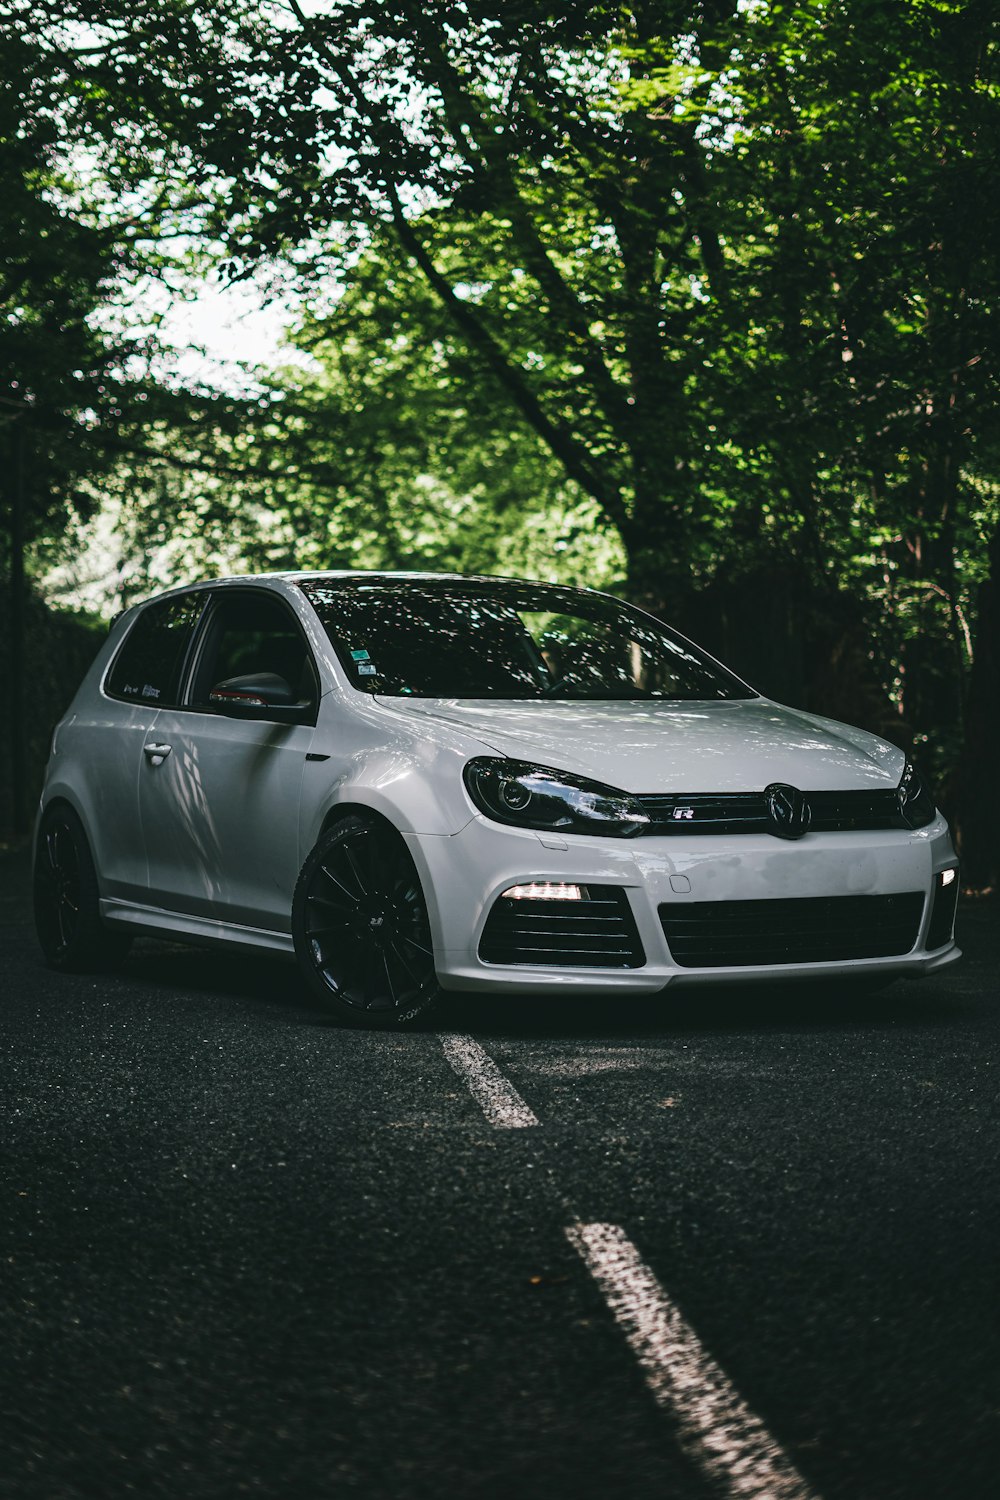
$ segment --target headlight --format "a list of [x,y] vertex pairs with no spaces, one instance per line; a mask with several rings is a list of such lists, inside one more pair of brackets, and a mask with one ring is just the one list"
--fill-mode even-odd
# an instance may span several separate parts
[[905,824],[912,829],[925,826],[934,820],[936,810],[933,796],[920,774],[912,764],[907,761],[897,791],[897,796],[901,815]]
[[498,822],[523,827],[626,837],[636,834],[651,821],[636,800],[625,792],[564,772],[519,761],[484,758],[470,760],[464,771],[465,784],[474,803],[486,816]]

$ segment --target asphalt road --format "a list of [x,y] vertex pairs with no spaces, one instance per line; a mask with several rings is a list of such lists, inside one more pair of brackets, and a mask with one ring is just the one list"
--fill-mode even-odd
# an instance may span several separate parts
[[338,1029],[303,996],[292,969],[143,941],[115,975],[65,979],[42,968],[27,918],[24,857],[0,857],[0,970],[4,1130],[0,1235],[0,1496],[36,1500],[255,1496],[275,1500],[457,1496],[478,1500],[823,1496],[827,1500],[975,1500],[1000,1493],[1000,1234],[997,1079],[1000,1068],[1000,911],[982,902],[960,914],[965,960],[939,977],[870,997],[780,989],[613,1004],[477,1002],[455,1005],[435,1031],[382,1037]]

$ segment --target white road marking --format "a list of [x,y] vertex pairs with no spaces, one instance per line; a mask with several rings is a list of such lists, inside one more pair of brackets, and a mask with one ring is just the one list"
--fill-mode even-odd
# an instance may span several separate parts
[[676,1420],[679,1445],[724,1494],[744,1500],[817,1500],[790,1460],[702,1346],[623,1230],[615,1224],[573,1224],[564,1233],[587,1265],[638,1360],[653,1396]]
[[518,1128],[539,1125],[539,1120],[490,1057],[472,1037],[458,1034],[441,1034],[440,1039],[446,1057],[453,1069],[464,1081],[490,1123],[499,1128]]

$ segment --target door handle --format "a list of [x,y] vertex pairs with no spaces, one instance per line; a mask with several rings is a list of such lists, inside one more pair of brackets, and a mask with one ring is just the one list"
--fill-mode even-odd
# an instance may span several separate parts
[[168,744],[146,744],[143,749],[145,755],[152,765],[159,765],[171,752],[172,747]]

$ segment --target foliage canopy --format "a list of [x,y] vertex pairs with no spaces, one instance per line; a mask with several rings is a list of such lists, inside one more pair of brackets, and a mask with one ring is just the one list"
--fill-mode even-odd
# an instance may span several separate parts
[[[124,206],[154,267],[179,252],[240,278],[280,264],[294,268],[307,302],[297,341],[314,363],[279,376],[269,399],[243,411],[211,399],[161,403],[143,438],[144,463],[175,465],[152,515],[189,508],[192,527],[237,525],[248,561],[377,560],[623,573],[627,592],[692,625],[766,688],[868,720],[891,713],[950,765],[957,764],[966,677],[997,512],[998,48],[1000,21],[991,0],[752,0],[634,0],[634,4],[386,0],[155,0],[1,0],[9,28],[60,105],[42,114],[58,143],[86,154],[93,181],[104,185],[92,222],[105,234]],[[560,558],[542,557],[545,531],[567,543]]]

